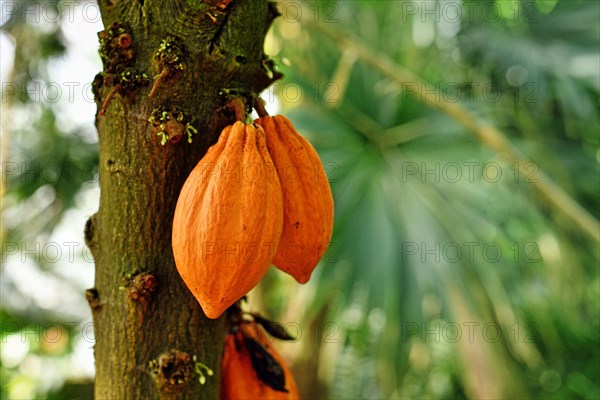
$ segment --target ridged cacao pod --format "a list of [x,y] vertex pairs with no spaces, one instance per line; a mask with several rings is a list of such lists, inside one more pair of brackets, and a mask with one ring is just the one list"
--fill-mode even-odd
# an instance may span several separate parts
[[291,123],[286,117],[278,115],[273,117],[267,116],[255,120],[255,124],[264,128],[268,149],[279,177],[283,194],[284,221],[282,234],[273,263],[279,269],[290,274],[300,283],[307,282],[319,261],[325,253],[332,235],[333,223],[333,198],[325,171],[317,153],[311,144],[297,132]]
[[186,285],[198,301],[208,318],[217,318],[230,306],[256,286],[266,272],[273,258],[282,230],[283,217],[282,194],[279,180],[272,167],[272,161],[267,150],[263,129],[239,121],[223,130],[217,143],[212,146],[190,174],[183,186],[176,206],[173,223],[172,247],[177,268]]
[[221,400],[251,400],[259,399],[282,400],[294,400],[300,398],[296,383],[291,372],[280,355],[274,349],[266,335],[256,323],[243,323],[238,331],[227,335],[225,341],[225,345],[221,368]]

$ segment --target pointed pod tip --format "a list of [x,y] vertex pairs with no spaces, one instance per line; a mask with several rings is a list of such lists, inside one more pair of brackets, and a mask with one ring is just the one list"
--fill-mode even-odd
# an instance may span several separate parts
[[311,275],[309,274],[310,275],[298,276],[294,276],[294,277],[298,283],[303,284],[307,283],[310,279]]
[[202,309],[207,318],[212,319],[214,319],[213,320],[218,318],[224,313],[227,308],[222,309],[218,308],[214,308],[205,304],[200,303]]

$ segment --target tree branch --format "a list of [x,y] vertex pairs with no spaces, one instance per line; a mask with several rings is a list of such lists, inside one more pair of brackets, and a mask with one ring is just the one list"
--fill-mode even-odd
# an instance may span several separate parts
[[[485,146],[503,155],[507,159],[518,164],[519,171],[526,175],[532,172],[526,168],[532,163],[516,149],[499,129],[488,123],[478,120],[460,104],[446,101],[443,96],[429,96],[438,90],[417,75],[393,62],[388,56],[374,51],[348,33],[326,25],[310,21],[307,26],[331,38],[345,50],[351,49],[358,58],[375,69],[402,85],[410,82],[414,92],[410,93],[426,105],[442,112],[462,125],[471,134]],[[576,225],[596,242],[600,243],[600,224],[598,220],[572,198],[547,175],[541,169],[537,176],[537,181],[532,182],[535,188],[551,207],[557,209],[573,221]]]

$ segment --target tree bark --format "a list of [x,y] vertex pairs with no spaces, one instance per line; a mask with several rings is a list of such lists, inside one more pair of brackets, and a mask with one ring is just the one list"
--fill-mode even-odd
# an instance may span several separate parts
[[[266,88],[277,76],[263,52],[264,36],[277,13],[272,3],[246,0],[100,0],[100,8],[105,28],[99,35],[104,68],[94,81],[93,87],[99,109],[96,119],[100,147],[99,172],[101,193],[99,211],[86,223],[85,236],[96,262],[95,287],[86,293],[94,319],[96,368],[95,399],[217,399],[219,395],[219,371],[225,328],[224,318],[209,321],[185,286],[175,267],[171,247],[172,218],[179,192],[188,174],[218,137],[222,128],[235,120],[235,113],[226,105],[235,95],[249,105],[251,96]],[[199,362],[212,369],[215,375],[209,376]],[[199,371],[204,372],[206,383],[202,385]]]

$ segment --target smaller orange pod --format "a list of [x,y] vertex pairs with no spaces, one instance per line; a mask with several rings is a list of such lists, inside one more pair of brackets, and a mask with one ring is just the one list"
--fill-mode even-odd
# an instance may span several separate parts
[[300,399],[296,383],[292,374],[282,358],[275,350],[271,344],[269,339],[257,323],[243,322],[237,331],[226,336],[224,353],[221,368],[221,400],[255,400],[259,399],[280,400],[291,400]]
[[334,204],[332,194],[327,177],[321,161],[315,149],[304,137],[297,132],[290,121],[284,116],[264,116],[255,120],[255,125],[261,126],[265,132],[267,147],[278,175],[283,195],[283,229],[273,264],[279,269],[291,275],[300,283],[306,283],[320,260],[326,252],[332,235],[334,214]]

